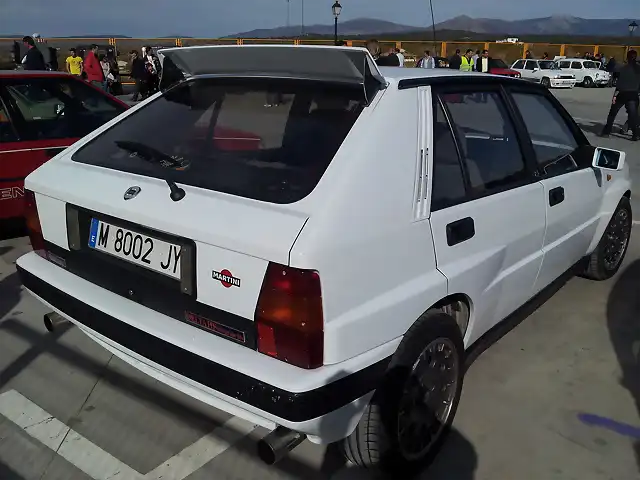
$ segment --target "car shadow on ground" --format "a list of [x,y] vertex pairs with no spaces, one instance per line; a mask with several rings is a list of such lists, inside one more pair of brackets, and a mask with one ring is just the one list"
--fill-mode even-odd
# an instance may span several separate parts
[[[21,283],[17,272],[15,272],[2,280],[0,280],[0,320],[6,316],[19,302],[21,293]],[[7,247],[0,247],[0,254],[2,249]],[[7,249],[4,253],[8,251]]]
[[[74,328],[71,323],[62,324],[52,333],[40,332],[16,318],[10,317],[0,324],[0,335],[9,334],[29,343],[31,347],[23,354],[12,362],[0,372],[0,389],[25,369],[44,352],[51,355],[73,367],[96,376],[96,381],[102,381],[145,402],[150,402],[173,416],[179,416],[183,422],[205,435],[209,433],[217,426],[212,418],[201,411],[197,411],[176,399],[167,396],[153,387],[136,381],[124,374],[108,368],[104,364],[79,351],[70,348],[58,341],[69,329]],[[355,468],[345,468],[346,462],[336,446],[331,444],[325,451],[320,467],[310,465],[303,460],[290,455],[270,468],[278,471],[288,478],[303,478],[307,480],[361,480],[373,478],[368,472]],[[439,455],[435,460],[430,469],[426,470],[420,478],[441,479],[471,480],[477,464],[477,458],[475,450],[471,443],[454,429],[448,437]],[[259,462],[255,441],[240,441],[231,448]],[[16,277],[12,282],[19,290],[19,281]],[[0,470],[0,480],[6,480]]]
[[1,461],[0,462],[0,479],[5,480],[25,480],[25,479]]
[[[640,260],[636,260],[619,275],[610,293],[607,304],[607,321],[610,338],[621,370],[621,385],[626,388],[634,400],[640,417],[640,294]],[[640,472],[640,433],[636,433],[637,437],[633,438],[636,460]],[[637,426],[636,432],[640,432],[640,422]]]

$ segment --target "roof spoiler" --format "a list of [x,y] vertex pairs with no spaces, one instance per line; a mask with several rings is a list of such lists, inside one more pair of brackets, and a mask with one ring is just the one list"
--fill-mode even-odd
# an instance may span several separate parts
[[309,80],[343,84],[362,87],[365,101],[370,104],[377,91],[386,87],[386,82],[370,54],[366,49],[349,47],[270,45],[260,45],[230,46],[219,46],[178,47],[159,50],[158,55],[162,64],[162,73],[159,88],[164,91],[180,82],[196,76],[245,77],[258,77]]

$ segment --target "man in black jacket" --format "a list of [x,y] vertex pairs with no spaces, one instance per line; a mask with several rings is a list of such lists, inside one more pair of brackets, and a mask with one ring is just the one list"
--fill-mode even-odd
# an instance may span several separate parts
[[637,52],[631,49],[627,54],[627,63],[619,69],[619,74],[616,87],[606,124],[601,134],[605,137],[610,135],[616,117],[622,106],[625,106],[629,119],[629,127],[632,132],[632,141],[636,141],[640,140],[640,131],[638,127],[638,113],[640,86],[640,64],[637,63]]
[[459,70],[462,64],[462,59],[460,49],[456,49],[456,51],[454,55],[449,59],[449,67],[450,69]]
[[23,39],[23,43],[28,50],[25,56],[22,61],[22,64],[25,70],[46,70],[46,66],[43,55],[36,46],[35,42],[33,38],[29,36],[25,36]]
[[137,101],[139,96],[142,96],[143,100],[148,94],[148,90],[147,86],[148,82],[149,74],[146,69],[144,60],[140,58],[138,52],[134,50],[130,51],[131,61],[131,71],[130,75],[135,83],[135,88],[132,97],[132,101]]

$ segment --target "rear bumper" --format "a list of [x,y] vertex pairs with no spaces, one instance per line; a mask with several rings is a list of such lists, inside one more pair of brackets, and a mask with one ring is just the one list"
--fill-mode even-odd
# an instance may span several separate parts
[[[339,440],[353,431],[386,369],[390,358],[386,356],[355,372],[352,365],[321,367],[334,373],[319,387],[304,391],[292,391],[273,385],[274,380],[282,381],[282,372],[274,372],[272,382],[253,377],[160,338],[119,318],[120,307],[131,304],[131,315],[139,315],[139,308],[147,309],[92,284],[39,257],[33,252],[20,258],[17,267],[24,286],[32,294],[78,326],[95,341],[135,367],[166,384],[215,407],[267,428],[279,425],[305,433],[316,443],[327,443]],[[284,364],[290,374],[303,375],[320,375],[319,371],[308,371]],[[260,357],[262,363],[272,360],[242,346],[224,345]],[[192,335],[207,335],[199,330],[192,328]],[[217,342],[232,343],[210,335]],[[335,373],[346,370],[354,373],[339,375]],[[149,316],[159,315],[150,310]],[[276,371],[282,365],[274,365]]]
[[556,88],[573,88],[576,84],[575,80],[571,80],[569,81],[561,79],[550,79],[550,81],[551,87]]

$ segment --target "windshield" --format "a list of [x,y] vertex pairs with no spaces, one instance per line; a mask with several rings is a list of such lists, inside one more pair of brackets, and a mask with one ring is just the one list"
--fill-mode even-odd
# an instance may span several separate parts
[[552,70],[557,69],[557,68],[556,64],[552,61],[540,61],[539,64],[541,70]]
[[[232,79],[199,78],[175,87],[94,139],[73,155],[75,161],[274,203],[291,203],[302,199],[313,190],[364,107],[362,89],[331,84],[296,80]],[[165,169],[158,168],[158,162],[166,164]],[[183,163],[176,169],[173,161]]]
[[509,67],[503,60],[499,59],[491,59],[490,62],[490,68],[497,68],[508,69]]
[[583,64],[584,68],[591,69],[596,69],[598,68],[595,62],[591,61],[585,61]]

